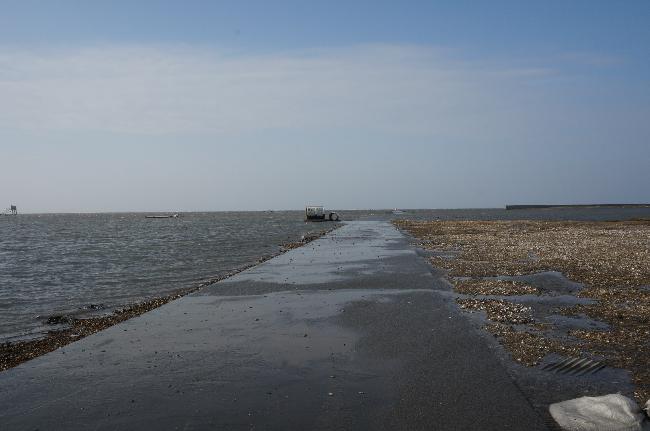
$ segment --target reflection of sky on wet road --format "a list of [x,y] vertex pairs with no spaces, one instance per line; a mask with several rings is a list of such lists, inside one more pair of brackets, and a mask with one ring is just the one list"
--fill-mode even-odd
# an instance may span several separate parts
[[[356,221],[353,226],[349,225],[342,227],[330,234],[326,240],[316,240],[290,253],[285,254],[263,264],[230,278],[225,282],[258,281],[276,283],[306,284],[323,283],[343,280],[353,274],[371,275],[382,270],[377,261],[384,258],[414,254],[414,250],[390,247],[403,238],[392,226],[383,223]],[[319,259],[315,262],[313,250],[318,249]]]
[[[335,317],[343,312],[347,304],[359,301],[392,302],[395,295],[409,294],[419,290],[337,290],[333,291],[303,291],[277,292],[264,295],[227,297],[195,296],[187,297],[185,301],[192,305],[194,312],[190,319],[184,312],[184,307],[167,307],[165,318],[168,324],[181,328],[185,326],[193,328],[193,332],[204,331],[200,338],[212,340],[206,348],[210,350],[217,348],[227,354],[232,353],[257,356],[261,360],[279,364],[297,365],[306,361],[324,360],[333,355],[349,354],[360,335],[336,323]],[[201,325],[202,313],[206,318],[210,316],[209,325]]]

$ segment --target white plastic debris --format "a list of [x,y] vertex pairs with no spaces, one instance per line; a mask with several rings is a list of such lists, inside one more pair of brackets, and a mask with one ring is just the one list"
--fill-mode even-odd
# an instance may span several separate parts
[[650,424],[645,414],[633,400],[620,394],[612,394],[598,397],[583,397],[552,404],[549,408],[550,414],[562,429],[569,431],[650,431]]

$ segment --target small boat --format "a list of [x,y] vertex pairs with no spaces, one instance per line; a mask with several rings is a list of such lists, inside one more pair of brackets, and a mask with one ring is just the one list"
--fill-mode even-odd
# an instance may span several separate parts
[[400,210],[396,208],[392,210],[392,214],[397,214],[395,215],[404,214],[404,211]]
[[180,214],[176,213],[172,215],[151,215],[145,216],[145,218],[152,219],[159,219],[174,218],[178,218]]
[[17,208],[15,205],[11,205],[10,208],[8,208],[1,213],[0,214],[1,215],[17,215]]
[[340,219],[339,215],[335,212],[331,211],[326,216],[323,206],[319,205],[312,205],[306,207],[305,212],[305,221],[319,222],[326,221],[339,221]]

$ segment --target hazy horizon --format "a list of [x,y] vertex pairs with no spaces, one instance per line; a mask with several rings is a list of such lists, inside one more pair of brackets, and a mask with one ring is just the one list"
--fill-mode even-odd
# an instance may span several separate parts
[[0,210],[14,203],[22,213],[245,211],[302,207],[315,201],[329,208],[502,208],[507,204],[598,204],[650,202],[650,30],[650,2],[565,2],[476,4],[458,6],[456,2],[411,2],[408,6],[378,2],[277,3],[196,2],[45,3],[26,1],[5,4],[0,19],[0,155],[3,179],[0,188]]
[[[87,211],[53,212],[49,211],[37,212],[28,211],[28,212],[18,210],[18,214],[39,215],[78,214],[135,214],[166,213],[171,214],[176,213],[180,214],[185,213],[219,213],[242,212],[287,212],[304,211],[307,204],[299,208],[285,208],[249,209],[245,210],[237,209],[212,210],[190,209],[163,209],[141,210],[136,211],[130,210],[94,211]],[[398,208],[394,207],[376,208],[339,208],[324,206],[325,211],[386,211],[401,210],[406,212],[413,211],[455,211],[506,210],[506,205],[498,207],[469,207],[447,208],[408,208],[404,207]],[[518,204],[521,205],[547,205],[550,207],[542,210],[555,209],[565,209],[569,210],[573,209],[592,208],[620,208],[615,205],[621,205],[621,208],[645,208],[650,207],[650,203],[637,202],[637,203],[602,204],[603,203],[581,204],[554,204],[546,203]]]

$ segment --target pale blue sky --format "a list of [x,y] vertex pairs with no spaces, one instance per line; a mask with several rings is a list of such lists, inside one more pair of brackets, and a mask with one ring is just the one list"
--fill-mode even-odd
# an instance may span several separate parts
[[12,203],[27,211],[76,211],[297,209],[312,201],[333,208],[402,207],[406,208],[499,207],[509,203],[597,203],[650,202],[650,1],[431,2],[308,2],[0,1],[0,162],[4,179],[0,187],[0,209]]

